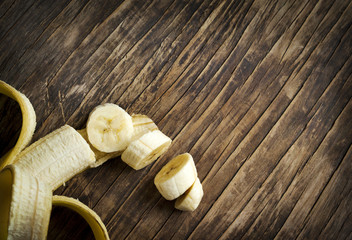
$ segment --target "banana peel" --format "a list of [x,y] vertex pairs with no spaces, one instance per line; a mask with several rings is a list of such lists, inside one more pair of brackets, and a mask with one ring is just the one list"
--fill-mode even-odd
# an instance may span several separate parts
[[21,109],[22,115],[22,126],[20,134],[17,142],[13,148],[9,151],[2,157],[0,159],[0,170],[4,168],[7,165],[11,164],[15,161],[16,157],[30,142],[34,132],[36,124],[36,115],[32,105],[27,97],[8,84],[0,80],[0,93],[5,95],[11,98],[16,101],[19,105]]
[[[22,128],[17,142],[13,148],[0,158],[0,198],[1,202],[0,211],[0,240],[5,239],[46,239],[52,205],[57,205],[69,208],[75,211],[83,217],[91,227],[94,235],[97,240],[108,240],[109,238],[106,228],[99,216],[90,208],[77,200],[62,196],[52,196],[52,191],[59,185],[55,182],[53,183],[42,181],[43,176],[40,175],[42,169],[29,169],[25,166],[31,166],[33,159],[29,157],[26,161],[22,160],[31,151],[31,147],[22,154],[22,150],[30,143],[36,126],[36,116],[32,105],[27,97],[5,82],[0,80],[0,93],[5,95],[15,100],[20,106],[22,114]],[[86,164],[76,169],[83,170],[89,165],[91,165],[94,158],[94,154],[87,144],[87,148],[82,151],[88,152]],[[76,152],[67,158],[66,151],[62,157],[64,159],[70,159],[81,156],[76,156]],[[37,145],[41,144],[45,147],[45,142],[48,138],[43,137],[44,140],[37,141]],[[55,172],[55,160],[52,164],[53,168],[49,168],[48,172]],[[50,158],[50,150],[44,150],[44,155]],[[76,171],[69,171],[72,176],[78,172]],[[63,127],[74,133],[68,126]],[[37,172],[35,177],[32,171]],[[82,138],[78,132],[78,136]],[[66,163],[63,162],[58,165]]]

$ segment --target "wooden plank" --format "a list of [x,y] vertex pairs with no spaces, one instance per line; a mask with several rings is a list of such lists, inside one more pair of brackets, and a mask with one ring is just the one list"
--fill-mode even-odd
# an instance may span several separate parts
[[[107,226],[111,239],[313,239],[349,239],[352,235],[351,190],[352,98],[352,2],[344,0],[283,1],[180,0],[114,1],[87,0],[57,1],[17,1],[5,0],[0,3],[0,77],[26,94],[34,105],[38,121],[34,141],[66,123],[76,128],[83,128],[89,113],[95,106],[105,102],[115,102],[131,113],[145,113],[156,122],[160,129],[175,140],[169,150],[156,163],[136,172],[122,162],[119,156],[96,169],[90,169],[76,176],[54,192],[79,199],[97,212]],[[163,199],[153,184],[154,177],[164,164],[174,156],[187,151],[193,155],[205,194],[200,206],[192,214],[175,210],[173,201]],[[57,208],[52,213],[48,239],[94,239],[86,223],[74,213]],[[19,108],[0,97],[0,153],[14,144],[19,125],[9,125],[13,115],[18,114],[14,122],[19,123]]]
[[[124,41],[125,45],[120,46],[120,42],[115,42],[116,46],[113,45],[113,51],[102,56],[108,57],[102,62],[98,62],[101,66],[93,66],[83,77],[88,79],[91,81],[83,81],[79,88],[69,93],[65,92],[65,96],[70,96],[66,99],[58,97],[61,94],[56,93],[52,95],[60,102],[68,107],[64,112],[69,116],[74,115],[74,111],[79,106],[81,111],[86,110],[86,115],[97,104],[91,105],[83,99],[86,98],[87,93],[90,98],[92,93],[98,94],[104,87],[108,88],[111,85],[105,85],[101,82],[97,84],[98,79],[104,80],[121,60],[123,61],[118,66],[126,67],[125,63],[127,60],[129,65],[133,64],[133,61],[129,60],[125,57],[128,51],[134,46],[135,50],[138,46],[133,41]],[[159,17],[163,16],[163,11],[166,10],[170,3],[170,1],[163,1],[162,4],[154,3],[147,8],[144,16],[149,18],[146,26],[145,19],[141,18],[137,14],[136,20],[138,21],[138,25],[143,26],[138,29],[142,32],[137,32],[136,40],[143,39],[145,34],[148,29],[147,27],[152,27],[157,22],[158,18],[155,18],[159,13]],[[44,121],[66,121],[65,116],[63,116],[60,108],[55,108]],[[81,117],[80,118],[82,125],[86,119]],[[122,24],[121,29],[116,29],[124,31],[124,27]],[[100,99],[95,99],[93,101],[102,102]],[[49,131],[44,128],[38,131]],[[97,51],[97,56],[101,57],[100,53]],[[103,93],[99,98],[103,98],[104,94]],[[121,72],[122,73],[128,69],[126,68]],[[107,84],[111,84],[114,82],[107,82]],[[70,104],[66,104],[66,102],[70,102]],[[153,19],[149,16],[154,16]],[[66,120],[70,123],[69,119]],[[80,80],[82,76],[78,79]],[[44,125],[45,127],[49,126]]]
[[338,207],[329,221],[323,230],[320,234],[319,237],[324,237],[332,239],[333,238],[348,239],[350,238],[351,230],[350,225],[351,227],[352,222],[351,213],[347,214],[346,215],[346,210],[349,212],[351,204],[352,194],[351,192],[340,202]]
[[[218,163],[215,163],[215,167],[213,169],[215,174],[216,172],[217,166],[221,166],[223,163],[220,157],[220,160],[218,156],[219,154],[224,152],[223,151],[223,150],[217,148],[221,148],[219,147],[228,145],[223,143],[221,139],[226,138],[226,136],[230,135],[230,140],[232,139],[231,134],[229,134],[229,132],[224,130],[224,134],[219,137],[219,141],[218,141],[214,143],[214,147],[212,147],[208,150],[208,154],[207,154],[201,158],[207,161],[202,161],[196,165],[202,168],[206,166],[204,165],[207,165],[211,167],[212,165],[211,160],[209,163],[209,159],[216,159]],[[286,94],[284,94],[283,98],[279,98],[279,99],[275,105],[275,107],[273,106],[274,111],[270,111],[271,113],[267,115],[269,118],[266,119],[270,120],[275,121],[276,113],[280,113],[279,109],[285,109],[283,104],[284,102],[288,102],[291,100],[287,99],[285,101]],[[246,133],[245,129],[247,128],[248,130],[248,123],[246,122],[241,125],[237,125],[236,129],[238,130],[233,132],[234,133],[236,137],[234,137],[235,141],[241,136],[243,131]],[[264,127],[262,126],[257,129],[260,130],[253,134],[253,137],[256,136],[247,142],[250,143],[248,142],[252,143],[248,146],[254,145],[252,146],[255,147],[254,143],[258,141],[258,137],[264,133],[266,133],[262,130],[268,127]],[[292,89],[294,88],[292,87],[297,87],[300,85],[297,86],[297,79],[299,79],[303,80],[302,76],[305,76],[302,74],[293,81],[291,80],[291,84],[287,84],[283,90],[283,92],[287,92],[287,90]],[[258,112],[254,110],[252,111],[251,111],[247,114],[248,118],[254,121],[254,116],[260,116],[261,112]],[[223,127],[230,123],[232,124],[227,128],[232,129],[233,129],[233,126],[236,126],[236,121],[237,120],[233,120],[234,116],[235,115],[230,115],[229,117],[232,121],[228,121]],[[219,183],[213,185],[215,185],[219,186],[223,185],[224,177],[228,174],[220,174],[219,177]],[[241,106],[240,104],[244,100],[236,102],[232,102],[231,106]],[[173,225],[176,220],[173,217],[170,221],[170,228],[172,224]],[[242,159],[244,160],[247,158],[244,156],[237,156],[238,159]],[[227,149],[229,149],[229,153],[233,151],[234,147],[235,146],[232,146]],[[164,231],[165,234],[169,234],[170,229],[166,228],[167,230]],[[210,189],[208,190],[212,192],[217,191],[217,189]],[[209,133],[213,133],[215,132],[211,129],[210,129]],[[202,177],[202,169],[200,169],[199,172]],[[261,97],[261,101],[258,101],[258,105],[263,101]],[[188,223],[184,223],[184,225],[192,224],[187,222]],[[207,199],[211,202],[213,200]],[[213,194],[216,196],[217,193]],[[193,215],[193,220],[195,219]],[[216,131],[215,134],[213,135],[216,135]],[[267,126],[270,127],[270,125]],[[236,116],[235,119],[237,118]],[[251,126],[250,124],[249,127]]]
[[1,9],[0,16],[1,16],[0,21],[0,39],[2,40],[3,38],[9,31],[19,20],[22,16],[24,14],[33,6],[34,2],[35,1],[27,1],[23,3],[16,1],[10,2],[12,1],[6,1],[1,4],[0,9]]
[[[223,199],[219,198],[207,214],[198,225],[190,237],[195,237],[199,234],[214,234],[221,234],[222,230],[228,226],[236,215],[253,195],[262,182],[266,177],[265,173],[270,173],[280,157],[287,151],[287,149],[301,132],[307,123],[301,118],[305,115],[309,121],[308,113],[313,106],[315,97],[316,101],[329,82],[329,75],[320,76],[322,69],[318,68],[306,82],[300,92],[293,101],[286,113],[280,119],[276,125],[269,133],[259,147],[255,149],[254,153],[248,153],[246,149],[241,149],[241,145],[236,149],[231,159],[238,159],[243,161],[230,164],[232,162],[228,160],[220,169],[212,180],[212,184],[219,187],[225,184],[227,179],[232,177],[234,169],[241,167],[241,171],[236,174],[229,185],[226,185],[226,190],[222,193]],[[242,141],[241,144],[246,144],[253,143],[253,138],[258,138],[258,130],[250,135],[250,140]],[[323,43],[331,47],[329,41],[333,41],[336,35],[332,32],[329,39],[327,37]],[[338,46],[339,52],[334,54],[335,58],[345,51],[345,46]],[[330,50],[330,52],[326,52],[325,63],[329,60],[330,56],[334,50]],[[228,213],[219,214],[218,209],[228,209]],[[258,123],[251,131],[258,128],[262,131],[263,130]],[[262,166],[257,171],[253,171],[254,166]],[[324,62],[323,58],[319,52],[320,61]],[[267,110],[263,116],[267,116],[270,112]],[[233,201],[238,203],[234,206],[231,206]],[[209,229],[212,233],[207,231],[204,233],[204,229]],[[345,21],[341,19],[341,24],[344,25]],[[339,58],[342,64],[345,61]],[[345,56],[345,58],[349,56],[348,52]],[[309,101],[306,100],[309,94]],[[207,185],[207,178],[204,184]],[[246,196],[241,195],[242,191]],[[221,224],[218,223],[221,217]],[[339,31],[336,27],[334,30]],[[324,79],[328,81],[324,83]],[[276,141],[281,143],[273,143]],[[237,189],[232,191],[230,189]],[[252,164],[249,163],[253,160]],[[299,119],[299,121],[294,120]]]
[[[341,88],[344,84],[344,79],[339,76],[335,81],[327,90],[316,105],[319,108],[315,115],[314,115],[301,135],[280,161],[277,166],[248,204],[242,211],[230,228],[225,232],[224,236],[227,236],[235,230],[234,236],[240,236],[244,234],[244,238],[258,237],[257,231],[264,232],[269,225],[266,221],[272,218],[276,218],[284,213],[291,206],[286,202],[285,206],[276,213],[269,210],[277,207],[278,202],[282,199],[285,192],[292,182],[292,181],[305,165],[307,161],[311,158],[313,153],[309,149],[315,150],[318,146],[322,144],[322,140],[326,138],[326,134],[331,128],[336,117],[349,100],[351,96],[350,86],[347,84],[342,91]],[[323,102],[331,99],[336,99],[336,104],[333,108],[330,106],[323,107]],[[249,218],[249,212],[254,209],[258,209],[258,215],[255,220],[252,214]],[[327,114],[327,110],[334,117],[324,122],[323,120]],[[293,205],[293,196],[289,196]],[[251,226],[245,234],[246,227]],[[295,191],[299,194],[299,191],[296,187]],[[280,180],[278,183],[274,184],[279,178]],[[271,222],[276,221],[271,219]]]
[[[347,236],[349,230],[345,228],[341,232],[344,221],[337,221],[332,219],[342,204],[343,207],[346,201],[351,203],[352,190],[350,181],[352,180],[348,177],[352,175],[352,158],[352,150],[351,145],[344,158],[341,162],[326,186],[309,214],[306,218],[306,222],[304,227],[298,236],[299,239],[306,239],[315,238],[318,236],[328,238],[332,238],[335,236],[330,233],[329,235],[323,231],[328,224],[333,221],[336,229],[341,229],[340,231],[335,233],[337,237],[339,234]],[[351,215],[352,209],[347,207],[344,212],[339,212],[339,219],[345,219]]]
[[[60,101],[57,102],[47,98],[50,98],[47,88],[49,79],[53,77],[67,58],[91,31],[95,25],[99,23],[104,16],[108,16],[114,7],[118,6],[119,2],[109,4],[107,2],[103,4],[94,1],[90,1],[85,3],[72,1],[64,10],[48,27],[36,42],[34,46],[21,57],[11,70],[5,69],[14,74],[5,76],[8,79],[15,79],[22,84],[22,89],[37,89],[37,91],[31,91],[26,94],[34,104],[40,106],[37,111],[40,127],[43,123],[43,116],[51,112],[51,106],[47,103],[50,101],[57,106]],[[106,8],[108,11],[99,11]],[[46,93],[44,98],[42,92]],[[38,139],[35,135],[34,139]],[[88,19],[86,16],[90,16]]]
[[6,1],[2,1],[0,5],[0,18],[2,18],[6,13],[13,5],[15,1],[13,0],[4,0]]
[[[349,143],[346,144],[346,136],[338,133],[341,133],[341,128],[350,122],[350,117],[352,102],[350,102],[342,113],[340,118],[336,120],[336,128],[332,128],[330,135],[327,136],[327,141],[322,142],[321,146],[313,156],[311,162],[307,163],[301,174],[296,178],[294,180],[292,184],[292,188],[289,188],[286,194],[289,196],[293,189],[303,185],[304,192],[301,194],[300,198],[295,205],[292,211],[281,228],[276,237],[277,238],[282,239],[288,237],[296,237],[301,229],[300,228],[303,224],[306,217],[310,212],[310,209],[313,207],[316,200],[319,196],[327,181],[340,163],[341,159],[346,153]],[[311,179],[309,177],[314,178],[308,185],[307,182]],[[329,157],[330,161],[321,161]],[[312,164],[316,164],[313,171]],[[298,209],[300,209],[300,213],[297,214]],[[334,147],[330,147],[333,142]],[[337,136],[333,136],[336,134],[337,132]],[[300,180],[304,178],[306,180]],[[299,181],[303,181],[300,184]]]
[[[153,224],[157,225],[152,221],[153,217],[153,215],[155,220],[155,216],[154,213],[155,213],[155,215],[158,210],[158,208],[155,208],[155,212],[147,212],[149,213],[147,214],[146,215],[145,220],[144,218],[142,222],[141,220],[141,225],[135,228],[138,229],[140,230],[138,230],[140,234],[147,229],[149,229],[147,226],[146,228],[145,225],[149,224]],[[162,203],[160,204],[165,204],[164,202],[166,201],[161,201]],[[176,147],[181,147],[182,149],[182,146],[180,145]],[[192,131],[193,134],[196,132]],[[142,227],[140,226],[144,226],[144,227]],[[175,223],[174,221],[173,223]],[[215,137],[215,134],[214,135]]]

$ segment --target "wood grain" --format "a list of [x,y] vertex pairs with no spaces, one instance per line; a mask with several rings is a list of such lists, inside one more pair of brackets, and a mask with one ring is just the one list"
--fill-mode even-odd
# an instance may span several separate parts
[[[37,115],[36,140],[64,124],[69,124],[78,129],[83,128],[89,113],[95,106],[105,102],[115,102],[131,113],[142,113],[151,117],[163,132],[174,140],[168,152],[153,164],[139,171],[135,171],[116,158],[95,169],[90,169],[76,176],[54,193],[78,198],[96,211],[106,225],[112,239],[352,239],[352,149],[352,2],[344,0],[301,0],[297,1],[267,0],[236,1],[226,0],[185,1],[179,0],[131,0],[109,1],[94,0],[40,1],[21,1],[3,0],[0,5],[0,78],[23,92],[31,100]],[[187,151],[193,155],[205,194],[199,208],[191,214],[175,210],[172,202],[164,200],[154,186],[153,179],[162,166],[174,156]],[[90,229],[80,217],[69,211],[55,207],[52,213],[48,239],[93,239]],[[13,145],[18,129],[11,119],[19,111],[8,100],[1,98],[1,150]]]

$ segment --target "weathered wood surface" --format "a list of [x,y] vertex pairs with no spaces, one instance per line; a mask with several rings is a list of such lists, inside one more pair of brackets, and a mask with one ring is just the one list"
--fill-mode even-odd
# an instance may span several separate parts
[[[78,198],[96,211],[106,225],[112,239],[296,239],[352,239],[352,16],[352,2],[347,0],[309,0],[288,1],[280,0],[220,1],[138,0],[104,1],[93,0],[81,1],[23,1],[5,0],[0,3],[0,78],[17,88],[29,97],[36,111],[38,123],[34,141],[66,123],[78,129],[83,127],[90,111],[97,105],[104,102],[115,102],[131,113],[142,113],[152,117],[163,132],[175,140],[169,151],[155,163],[140,171],[135,171],[116,158],[96,169],[90,169],[77,176],[58,189],[55,193]],[[173,202],[164,200],[153,185],[153,177],[169,159],[182,152],[190,152],[194,157],[205,195],[199,208],[194,213],[184,213],[173,208]],[[93,237],[85,222],[78,216],[65,209],[55,208],[52,214],[48,239],[87,239]],[[3,131],[1,145],[10,137],[8,131]]]

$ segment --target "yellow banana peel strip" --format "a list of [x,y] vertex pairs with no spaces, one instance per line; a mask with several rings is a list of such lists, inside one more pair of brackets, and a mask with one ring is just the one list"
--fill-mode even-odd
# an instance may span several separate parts
[[[33,176],[29,172],[17,167],[16,165],[12,165],[17,159],[18,154],[26,147],[31,140],[36,126],[36,116],[32,105],[27,97],[8,84],[0,80],[0,94],[3,94],[15,100],[20,106],[22,114],[22,128],[16,144],[10,151],[0,158],[0,240],[7,239],[45,239],[47,234],[48,226],[50,218],[51,206],[54,205],[66,207],[75,211],[83,217],[91,227],[95,237],[98,240],[110,240],[105,226],[98,215],[90,208],[77,200],[68,197],[60,196],[52,196],[52,189],[38,178]],[[106,156],[102,156],[104,162]],[[49,205],[47,203],[49,198]]]
[[0,170],[4,168],[5,166],[13,163],[16,157],[31,140],[35,129],[36,123],[36,117],[35,112],[32,105],[27,97],[8,84],[0,80],[0,93],[5,95],[15,100],[19,105],[21,109],[22,113],[22,126],[20,134],[17,142],[15,146],[8,152],[4,156],[0,158]]
[[90,226],[96,239],[99,240],[108,240],[109,236],[106,228],[104,224],[100,218],[94,211],[84,204],[78,200],[69,197],[63,196],[54,195],[53,198],[52,204],[55,206],[59,206],[66,207],[76,212],[82,216],[87,222]]

